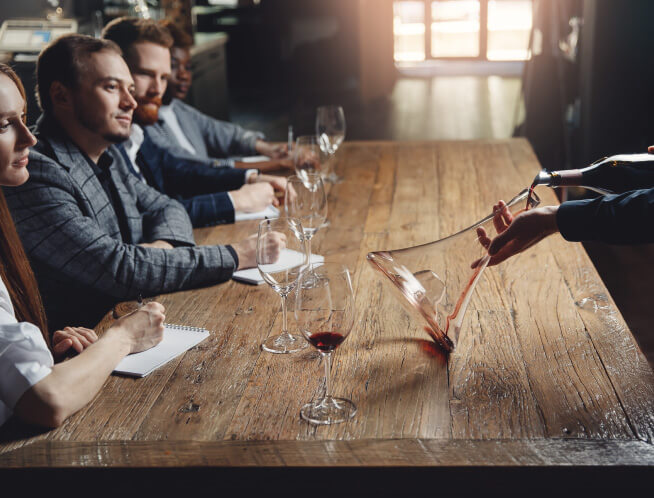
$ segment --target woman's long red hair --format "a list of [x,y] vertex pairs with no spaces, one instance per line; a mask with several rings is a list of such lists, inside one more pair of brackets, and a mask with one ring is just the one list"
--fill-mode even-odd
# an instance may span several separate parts
[[[15,227],[3,193],[0,188],[0,275],[8,290],[15,312],[17,320],[29,322],[39,327],[48,346],[50,345],[46,316],[36,280]],[[0,74],[4,74],[12,80],[26,103],[26,96],[24,88],[19,78],[13,70],[5,64],[0,63]]]

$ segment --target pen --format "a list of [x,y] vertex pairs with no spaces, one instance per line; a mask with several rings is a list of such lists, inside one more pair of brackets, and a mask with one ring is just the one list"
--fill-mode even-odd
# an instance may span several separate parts
[[293,129],[292,125],[289,125],[288,128],[288,138],[287,145],[288,153],[290,154],[292,149],[293,139]]

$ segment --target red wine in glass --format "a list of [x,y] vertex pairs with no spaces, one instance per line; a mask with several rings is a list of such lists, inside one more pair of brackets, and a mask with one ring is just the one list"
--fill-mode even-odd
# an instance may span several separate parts
[[329,352],[334,350],[344,341],[345,337],[341,334],[337,332],[319,332],[313,334],[309,336],[309,342],[315,347],[321,351],[325,352]]

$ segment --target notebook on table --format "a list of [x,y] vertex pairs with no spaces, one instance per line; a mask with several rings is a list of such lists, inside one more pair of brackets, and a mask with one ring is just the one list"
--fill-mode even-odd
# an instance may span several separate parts
[[[260,285],[264,283],[264,280],[257,267],[235,271],[232,277],[235,280],[256,285]],[[300,266],[304,260],[304,255],[300,252],[289,249],[282,249],[278,263],[282,269],[294,266]],[[316,254],[312,254],[310,260],[311,263],[321,263],[324,261],[324,257]]]
[[235,222],[248,220],[265,219],[274,219],[279,217],[279,210],[275,207],[269,204],[264,210],[260,211],[247,213],[239,211],[235,211]]
[[178,325],[165,324],[163,340],[156,346],[145,351],[128,355],[114,368],[114,373],[131,376],[140,377],[144,377],[153,371],[201,342],[210,335],[208,330],[201,328],[190,327]]

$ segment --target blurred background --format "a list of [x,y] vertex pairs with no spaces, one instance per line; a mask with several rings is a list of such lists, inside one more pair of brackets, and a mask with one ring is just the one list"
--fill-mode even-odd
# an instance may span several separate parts
[[[194,36],[193,61],[194,82],[189,100],[207,113],[263,132],[272,140],[286,141],[287,127],[293,125],[296,135],[314,133],[315,106],[328,103],[343,105],[347,121],[347,140],[422,140],[527,137],[544,167],[550,170],[582,166],[609,154],[645,151],[654,141],[651,90],[654,86],[654,37],[650,25],[654,12],[653,0],[140,0],[23,0],[0,3],[0,59],[15,66],[33,96],[35,59],[41,47],[59,34],[72,31],[96,35],[109,20],[122,15],[173,19]],[[586,247],[630,326],[652,358],[654,339],[647,314],[654,250],[649,246],[619,248],[587,243]],[[33,99],[30,103],[30,123],[39,115]]]

